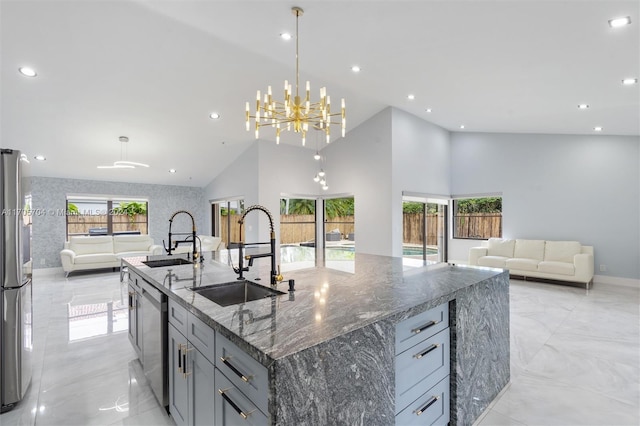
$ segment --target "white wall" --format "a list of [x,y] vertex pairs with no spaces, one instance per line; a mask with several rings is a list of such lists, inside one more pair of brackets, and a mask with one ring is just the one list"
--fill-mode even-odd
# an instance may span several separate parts
[[[451,190],[454,195],[503,192],[503,237],[510,238],[565,240],[576,240],[595,247],[596,274],[635,279],[640,278],[640,159],[640,137],[608,136],[502,134],[452,133]],[[607,272],[598,271],[601,264],[606,265]]]
[[450,192],[450,137],[448,131],[411,114],[397,109],[392,109],[392,185],[391,202],[392,244],[392,256],[402,257],[403,231],[402,192],[406,191],[414,193],[448,196]]
[[387,108],[347,133],[346,137],[330,144],[321,151],[327,158],[327,171],[329,190],[323,195],[340,194],[349,194],[355,196],[355,242],[356,252],[384,255],[392,255],[392,224],[391,211],[392,197],[391,150],[392,130],[392,108]]
[[[258,140],[233,163],[212,181],[204,190],[205,205],[208,210],[208,230],[211,231],[211,201],[239,197],[244,199],[245,208],[257,203],[267,208],[273,214],[276,239],[279,245],[279,223],[280,199],[282,194],[295,195],[320,196],[321,189],[313,180],[316,170],[316,163],[313,157],[314,151],[300,147]],[[269,223],[265,214],[254,212],[246,216],[244,234],[246,242],[269,242]]]

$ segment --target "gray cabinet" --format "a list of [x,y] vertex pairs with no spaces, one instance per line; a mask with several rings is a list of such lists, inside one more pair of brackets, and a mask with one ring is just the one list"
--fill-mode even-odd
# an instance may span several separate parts
[[168,335],[169,391],[169,412],[178,426],[187,425],[268,425],[268,374],[267,369],[241,349],[206,324],[181,305],[170,299],[168,306],[169,331]]
[[216,369],[215,372],[216,385],[215,404],[215,426],[221,426],[244,425],[268,425],[268,417],[260,411],[253,402],[242,393],[220,370]]
[[450,368],[450,337],[448,304],[446,303],[400,322],[396,327],[396,353],[395,366],[396,388],[396,425],[445,425],[449,422]]
[[[266,368],[233,343],[218,333],[216,336],[216,367],[226,378],[238,390],[251,401],[251,403],[264,413],[268,413],[268,373]],[[216,384],[217,388],[220,389],[222,385]]]
[[[169,365],[169,411],[177,425],[214,425],[214,418],[215,368],[210,356],[205,356],[199,349],[207,349],[207,344],[210,345],[209,353],[213,356],[214,348],[215,334],[213,330],[195,318],[179,305],[169,303],[169,331],[168,335]],[[180,331],[189,330],[188,335],[193,337],[196,345]]]
[[168,333],[168,347],[169,352],[168,363],[169,385],[169,411],[177,426],[189,425],[189,384],[184,372],[183,366],[186,361],[185,357],[186,353],[182,351],[188,344],[187,340],[170,322]]
[[129,273],[128,298],[128,306],[129,310],[128,321],[128,337],[140,360],[142,363],[142,322],[141,301],[142,295],[141,282],[138,281],[139,277],[134,273]]

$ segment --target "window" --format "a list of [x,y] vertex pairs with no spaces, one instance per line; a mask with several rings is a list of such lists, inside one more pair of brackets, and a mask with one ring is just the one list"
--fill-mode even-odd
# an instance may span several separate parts
[[212,204],[212,224],[213,236],[221,237],[222,247],[229,247],[229,242],[240,242],[240,226],[238,222],[244,210],[244,200],[240,199],[230,200],[219,201]]
[[66,202],[67,220],[67,240],[70,236],[83,235],[91,236],[100,235],[141,234],[148,234],[148,201],[139,199],[120,199],[68,197]]
[[312,267],[316,266],[316,245],[315,241],[316,233],[316,199],[286,198],[280,199],[280,261],[284,271]]
[[453,221],[453,237],[464,239],[487,239],[493,237],[501,238],[502,234],[502,197],[485,197],[483,198],[475,198],[457,199],[453,201],[453,208],[454,212]]

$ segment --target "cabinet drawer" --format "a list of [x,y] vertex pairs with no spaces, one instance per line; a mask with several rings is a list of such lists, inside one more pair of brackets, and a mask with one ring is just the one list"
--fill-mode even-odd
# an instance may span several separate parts
[[416,315],[401,322],[396,325],[396,354],[400,354],[421,341],[448,327],[449,325],[449,315],[448,302],[441,305]]
[[216,391],[215,394],[215,424],[220,426],[235,425],[268,425],[268,418],[252,402],[235,387],[232,382],[225,377],[220,371],[216,369],[215,374]]
[[408,426],[419,425],[447,425],[450,419],[449,384],[449,376],[447,376],[428,391],[422,395],[396,416],[396,425]]
[[419,343],[396,357],[395,369],[396,381],[396,413],[402,410],[410,403],[427,390],[432,387],[450,373],[450,329],[448,328]]
[[267,369],[258,362],[219,333],[216,333],[216,339],[215,350],[216,354],[215,365],[243,394],[256,404],[259,409],[266,413],[268,412],[268,374]]
[[188,331],[187,338],[192,345],[213,364],[215,364],[215,331],[206,324],[190,312],[188,315]]
[[188,330],[187,321],[188,321],[186,308],[182,306],[173,300],[169,298],[168,305],[168,311],[169,323],[173,325],[177,330],[185,336],[187,336],[187,328]]

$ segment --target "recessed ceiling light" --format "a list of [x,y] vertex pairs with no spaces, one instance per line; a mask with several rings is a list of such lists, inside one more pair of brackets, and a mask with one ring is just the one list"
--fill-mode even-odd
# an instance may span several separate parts
[[43,155],[36,155],[34,158],[39,161],[45,161],[46,159],[47,158]]
[[597,132],[601,132],[603,129],[603,128],[599,126],[595,126],[593,130]]
[[351,67],[352,72],[357,73],[361,71],[361,68],[357,65],[355,65]]
[[428,113],[431,113],[432,111],[432,109],[431,108],[427,108],[425,111]]
[[460,125],[460,129],[464,129],[465,127],[465,125]]
[[630,24],[631,22],[630,16],[626,16],[626,17],[615,18],[608,21],[610,27],[615,28],[622,27]]
[[411,94],[410,93],[407,97],[407,99],[412,100],[416,99],[415,98],[415,95]]
[[19,70],[19,72],[25,76],[29,77],[33,77],[37,76],[37,74],[35,70],[29,67],[20,67]]
[[589,107],[589,105],[587,104],[579,104],[578,107],[580,109],[588,109]]
[[290,40],[292,37],[293,36],[289,33],[281,33],[280,36],[283,40]]
[[209,117],[212,119],[218,119],[220,118],[220,114],[216,112],[211,112],[213,113],[210,113]]
[[171,169],[170,168],[169,173],[176,173],[176,169]]
[[622,84],[625,85],[631,85],[639,83],[637,78],[626,78],[622,80]]

